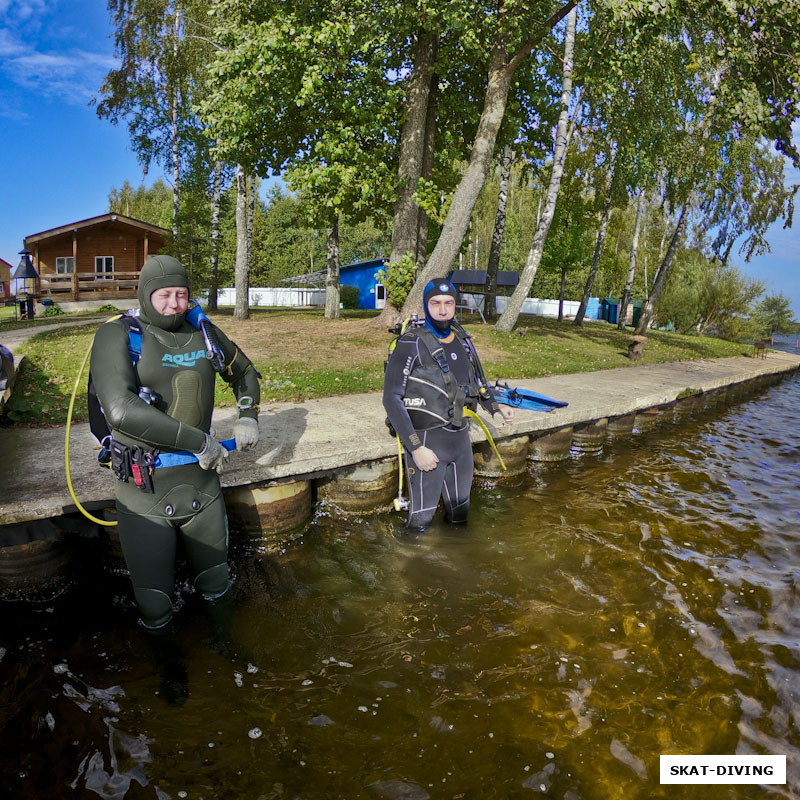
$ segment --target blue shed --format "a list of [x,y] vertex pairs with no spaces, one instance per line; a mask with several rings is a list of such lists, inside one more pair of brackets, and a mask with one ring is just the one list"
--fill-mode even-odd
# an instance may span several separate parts
[[355,286],[358,290],[358,300],[357,307],[363,309],[381,309],[385,307],[386,299],[386,288],[377,280],[377,273],[385,267],[387,260],[383,258],[377,258],[372,260],[357,262],[340,267],[340,285]]

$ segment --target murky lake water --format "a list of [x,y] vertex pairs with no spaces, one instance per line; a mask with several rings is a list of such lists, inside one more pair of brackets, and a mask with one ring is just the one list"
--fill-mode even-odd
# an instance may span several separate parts
[[[793,376],[743,402],[612,443],[601,455],[541,466],[509,486],[476,489],[469,525],[457,529],[439,524],[421,536],[407,537],[396,513],[343,522],[320,515],[302,541],[275,555],[238,554],[234,637],[243,653],[232,661],[208,649],[203,612],[190,603],[180,612],[178,637],[188,667],[189,697],[183,706],[165,703],[154,658],[136,628],[124,583],[90,581],[51,603],[34,608],[2,604],[0,679],[0,790],[5,797],[26,798],[372,798],[724,798],[799,797],[800,788],[800,376]],[[785,786],[659,786],[661,753],[786,754],[789,784]]]

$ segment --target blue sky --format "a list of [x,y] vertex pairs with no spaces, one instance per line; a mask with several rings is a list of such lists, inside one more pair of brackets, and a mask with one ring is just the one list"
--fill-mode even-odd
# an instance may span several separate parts
[[[26,235],[106,212],[109,191],[127,180],[136,186],[142,179],[142,171],[129,146],[126,127],[99,120],[90,102],[96,96],[106,72],[114,65],[114,49],[110,19],[105,0],[0,0],[0,174],[3,178],[3,191],[0,197],[0,257],[15,266]],[[800,320],[800,218],[792,229],[782,230],[780,224],[774,225],[769,236],[773,254],[756,258],[749,264],[737,264],[744,272],[766,282],[768,293],[782,292],[791,299],[796,316]],[[800,183],[800,170],[788,168],[787,182]],[[162,169],[153,166],[146,179],[147,184],[162,176]],[[795,126],[794,140],[800,147],[800,125]]]

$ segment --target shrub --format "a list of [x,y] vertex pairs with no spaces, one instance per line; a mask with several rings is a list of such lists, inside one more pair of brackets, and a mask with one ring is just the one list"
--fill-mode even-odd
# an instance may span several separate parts
[[340,301],[342,304],[344,309],[354,309],[358,308],[358,297],[359,291],[357,287],[348,285],[342,285],[340,288]]
[[113,313],[111,314],[121,313],[119,308],[113,305],[107,303],[98,307],[95,311],[105,313]]
[[413,286],[418,265],[409,254],[405,254],[398,262],[390,263],[385,270],[381,270],[377,275],[378,280],[385,285],[390,303],[397,308],[401,308]]
[[55,302],[54,304],[47,306],[44,312],[43,311],[43,316],[47,317],[51,317],[65,314],[63,311]]

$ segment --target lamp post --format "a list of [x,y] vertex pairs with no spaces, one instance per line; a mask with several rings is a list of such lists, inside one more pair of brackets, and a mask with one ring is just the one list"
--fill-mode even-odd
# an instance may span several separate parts
[[[12,276],[15,282],[15,293],[19,302],[21,319],[32,319],[34,316],[34,307],[36,296],[36,281],[39,277],[33,265],[30,251],[24,248],[19,253],[21,256],[20,262]],[[23,289],[21,293],[19,291],[19,285],[18,281],[23,281]],[[31,281],[31,290],[29,294],[28,290],[28,282]]]

